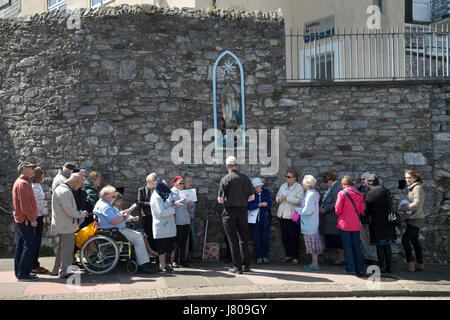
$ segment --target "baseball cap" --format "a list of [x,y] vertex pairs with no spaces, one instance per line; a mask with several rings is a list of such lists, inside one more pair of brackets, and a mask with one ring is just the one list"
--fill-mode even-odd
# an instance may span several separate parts
[[254,187],[261,186],[265,185],[264,184],[260,178],[254,178],[253,180],[252,178],[252,183]]
[[38,166],[35,164],[33,164],[29,162],[25,161],[25,162],[20,163],[18,167],[18,171],[20,172],[23,168],[29,167],[33,167],[34,168]]
[[230,156],[226,158],[226,165],[237,165],[238,163],[237,164],[237,160],[234,156]]
[[66,162],[64,165],[64,167],[69,169],[72,170],[76,169],[76,165],[72,162]]

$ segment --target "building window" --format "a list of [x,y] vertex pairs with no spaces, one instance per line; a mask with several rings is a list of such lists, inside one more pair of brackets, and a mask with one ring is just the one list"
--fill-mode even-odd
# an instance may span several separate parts
[[373,5],[375,5],[379,7],[382,14],[386,14],[386,0],[373,0]]
[[11,5],[11,0],[0,0],[0,9],[2,9]]
[[91,0],[91,8],[97,7],[111,2],[114,0]]
[[62,10],[66,10],[67,9],[66,0],[48,0],[48,11]]
[[334,52],[328,53],[317,56],[316,59],[310,59],[311,63],[311,73],[316,80],[332,79],[334,78],[333,73],[333,65],[334,53],[332,53]]
[[300,52],[298,72],[299,80],[311,81],[312,80],[339,80],[343,76],[342,71],[341,60],[343,59],[341,54],[343,43],[342,41],[334,41],[321,46],[320,50],[314,45],[307,46],[302,50]]

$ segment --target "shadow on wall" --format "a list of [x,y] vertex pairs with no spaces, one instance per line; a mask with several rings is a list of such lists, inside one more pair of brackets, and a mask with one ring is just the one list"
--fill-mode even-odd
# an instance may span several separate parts
[[8,108],[5,104],[1,104],[0,115],[0,134],[1,138],[0,143],[0,219],[0,254],[12,253],[14,240],[15,235],[14,222],[12,215],[13,209],[11,193],[12,187],[17,175],[16,169],[18,165],[18,161],[14,147],[7,126],[7,120],[5,117],[5,112]]

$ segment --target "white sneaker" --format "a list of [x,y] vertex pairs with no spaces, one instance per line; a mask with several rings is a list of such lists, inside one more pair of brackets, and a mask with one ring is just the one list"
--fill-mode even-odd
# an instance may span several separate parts
[[266,257],[264,257],[263,260],[264,263],[267,264],[269,263],[269,259]]
[[263,262],[261,258],[258,258],[257,260],[257,264],[262,264]]

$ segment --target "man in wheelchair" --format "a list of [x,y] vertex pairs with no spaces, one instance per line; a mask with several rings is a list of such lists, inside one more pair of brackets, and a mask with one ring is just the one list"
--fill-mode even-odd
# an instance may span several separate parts
[[126,219],[129,217],[128,210],[124,210],[121,214],[112,204],[113,199],[117,190],[113,186],[109,185],[100,190],[99,199],[95,206],[93,212],[98,217],[99,229],[108,229],[117,228],[120,233],[133,245],[139,270],[140,273],[154,274],[156,271],[151,264],[141,232],[126,228]]

